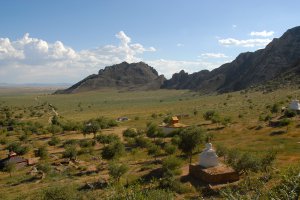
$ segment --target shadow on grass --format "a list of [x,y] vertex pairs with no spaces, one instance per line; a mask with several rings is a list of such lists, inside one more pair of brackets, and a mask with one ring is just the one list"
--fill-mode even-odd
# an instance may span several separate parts
[[162,178],[163,174],[162,168],[156,168],[158,169],[154,169],[152,170],[148,173],[142,176],[141,179],[144,183],[147,183],[154,179],[157,179]]
[[27,178],[16,183],[11,184],[11,186],[16,186],[22,184],[29,183],[40,179],[36,177],[30,177],[28,178]]
[[286,131],[280,130],[276,131],[274,131],[269,134],[271,136],[281,135],[286,133]]
[[216,131],[221,130],[225,128],[225,126],[221,126],[223,127],[210,128],[207,129],[207,131]]

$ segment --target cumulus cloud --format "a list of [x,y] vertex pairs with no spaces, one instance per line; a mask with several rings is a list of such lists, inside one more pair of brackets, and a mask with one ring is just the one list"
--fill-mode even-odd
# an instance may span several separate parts
[[123,61],[132,62],[136,62],[142,60],[138,56],[148,51],[153,52],[157,50],[153,47],[146,48],[141,44],[131,42],[131,38],[121,31],[114,36],[120,41],[120,45],[107,45],[93,49],[77,51],[59,41],[53,43],[49,43],[41,39],[30,37],[27,32],[22,38],[15,41],[11,41],[7,38],[0,38],[0,76],[1,82],[57,82],[58,80],[68,82],[74,82],[89,74],[94,73],[101,68],[108,65],[119,63]]
[[228,38],[226,39],[219,39],[218,41],[221,45],[228,46],[232,46],[249,47],[263,47],[267,45],[267,44],[271,42],[271,39],[252,39],[240,40],[232,38]]
[[257,32],[253,31],[249,34],[252,36],[267,37],[273,36],[274,35],[274,31],[268,31],[264,30],[264,31]]
[[227,58],[229,57],[222,53],[204,53],[200,55],[202,56],[200,57],[207,58]]

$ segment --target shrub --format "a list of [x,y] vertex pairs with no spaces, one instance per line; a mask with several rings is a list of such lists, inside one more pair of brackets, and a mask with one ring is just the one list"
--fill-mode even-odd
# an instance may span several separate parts
[[284,115],[285,117],[290,118],[295,117],[297,114],[295,111],[288,109],[286,111],[285,109]]
[[281,119],[278,124],[279,127],[288,126],[291,122],[291,120],[287,118],[283,118],[285,119]]
[[100,134],[96,136],[96,140],[100,143],[106,145],[104,144],[109,144],[111,143],[120,141],[120,139],[117,135],[113,134],[108,135],[102,134]]
[[48,151],[46,147],[44,146],[39,147],[35,152],[35,156],[37,157],[40,157],[42,159],[46,159],[48,156]]
[[152,142],[148,139],[144,137],[140,136],[138,137],[136,137],[135,140],[135,144],[139,147],[144,148],[148,147],[151,143]]
[[95,140],[83,139],[85,140],[80,140],[79,143],[80,147],[85,148],[95,146],[96,143]]
[[70,186],[55,186],[43,190],[40,195],[42,200],[77,200],[81,199],[80,196],[76,190],[76,189]]
[[74,139],[68,139],[70,140],[66,140],[63,145],[65,147],[70,146],[74,146],[78,144],[78,140]]
[[64,152],[63,151],[63,156],[64,158],[68,158],[74,160],[76,159],[78,152],[76,148],[76,146],[72,145],[68,145],[70,146],[66,146],[66,148]]
[[170,176],[179,175],[181,172],[180,167],[181,169],[182,164],[182,160],[179,160],[181,159],[174,157],[176,156],[172,156],[164,159],[162,164],[162,168],[164,176]]
[[110,176],[118,182],[120,181],[121,176],[123,176],[128,170],[128,166],[124,164],[117,164],[116,162],[112,162],[110,163],[109,164],[109,168],[108,166],[109,174]]
[[124,144],[123,144],[119,141],[112,143],[107,146],[104,147],[102,152],[102,156],[103,158],[108,160],[113,159],[115,159],[119,157],[124,154],[125,150]]
[[165,152],[170,155],[175,153],[177,148],[176,147],[176,146],[169,143],[167,143],[164,147]]
[[215,117],[219,115],[215,112],[217,111],[212,110],[208,110],[210,111],[206,111],[203,115],[203,118],[206,120],[212,120],[215,115]]
[[136,137],[138,134],[139,133],[135,130],[137,129],[129,128],[124,131],[123,132],[123,136],[126,137]]
[[14,142],[10,144],[5,148],[8,149],[10,151],[14,151],[15,153],[19,155],[23,155],[29,152],[29,147],[27,146],[20,145],[22,144],[18,142]]
[[54,134],[61,133],[63,130],[61,126],[59,125],[55,125],[54,124],[50,125],[47,129],[50,133]]
[[50,164],[48,163],[38,163],[37,165],[37,169],[45,173],[47,173],[51,172],[52,169]]
[[155,159],[155,162],[157,157],[161,152],[161,149],[158,145],[152,144],[148,146],[148,155],[153,155]]
[[50,141],[48,141],[48,144],[51,146],[55,146],[59,144],[60,143],[60,139],[58,137],[54,136],[52,136]]

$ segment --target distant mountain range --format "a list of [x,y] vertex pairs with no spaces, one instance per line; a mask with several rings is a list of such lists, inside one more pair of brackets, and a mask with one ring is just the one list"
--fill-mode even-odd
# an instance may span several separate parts
[[220,92],[218,93],[236,91],[263,84],[269,84],[273,82],[280,84],[291,83],[300,84],[300,26],[287,30],[280,38],[276,38],[263,49],[252,52],[241,53],[237,58],[230,63],[227,63],[211,71],[203,70],[195,73],[189,74],[182,70],[178,73],[174,74],[171,79],[166,80],[163,75],[159,76],[156,70],[143,62],[129,64],[125,62],[111,66],[99,71],[97,75],[91,75],[67,89],[58,91],[55,93],[73,93],[85,91],[95,90],[103,88],[110,88],[136,90],[150,90],[162,88],[167,89],[187,89],[201,91],[205,93]]
[[73,84],[69,83],[0,83],[0,87],[69,87]]

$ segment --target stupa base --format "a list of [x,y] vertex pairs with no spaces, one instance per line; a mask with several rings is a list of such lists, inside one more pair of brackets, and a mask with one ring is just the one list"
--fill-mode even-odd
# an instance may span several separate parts
[[194,177],[194,178],[210,184],[221,184],[234,182],[239,180],[239,176],[237,172],[230,167],[220,163],[219,165],[214,167],[204,168],[202,166],[198,165],[189,165],[189,172],[190,176]]

